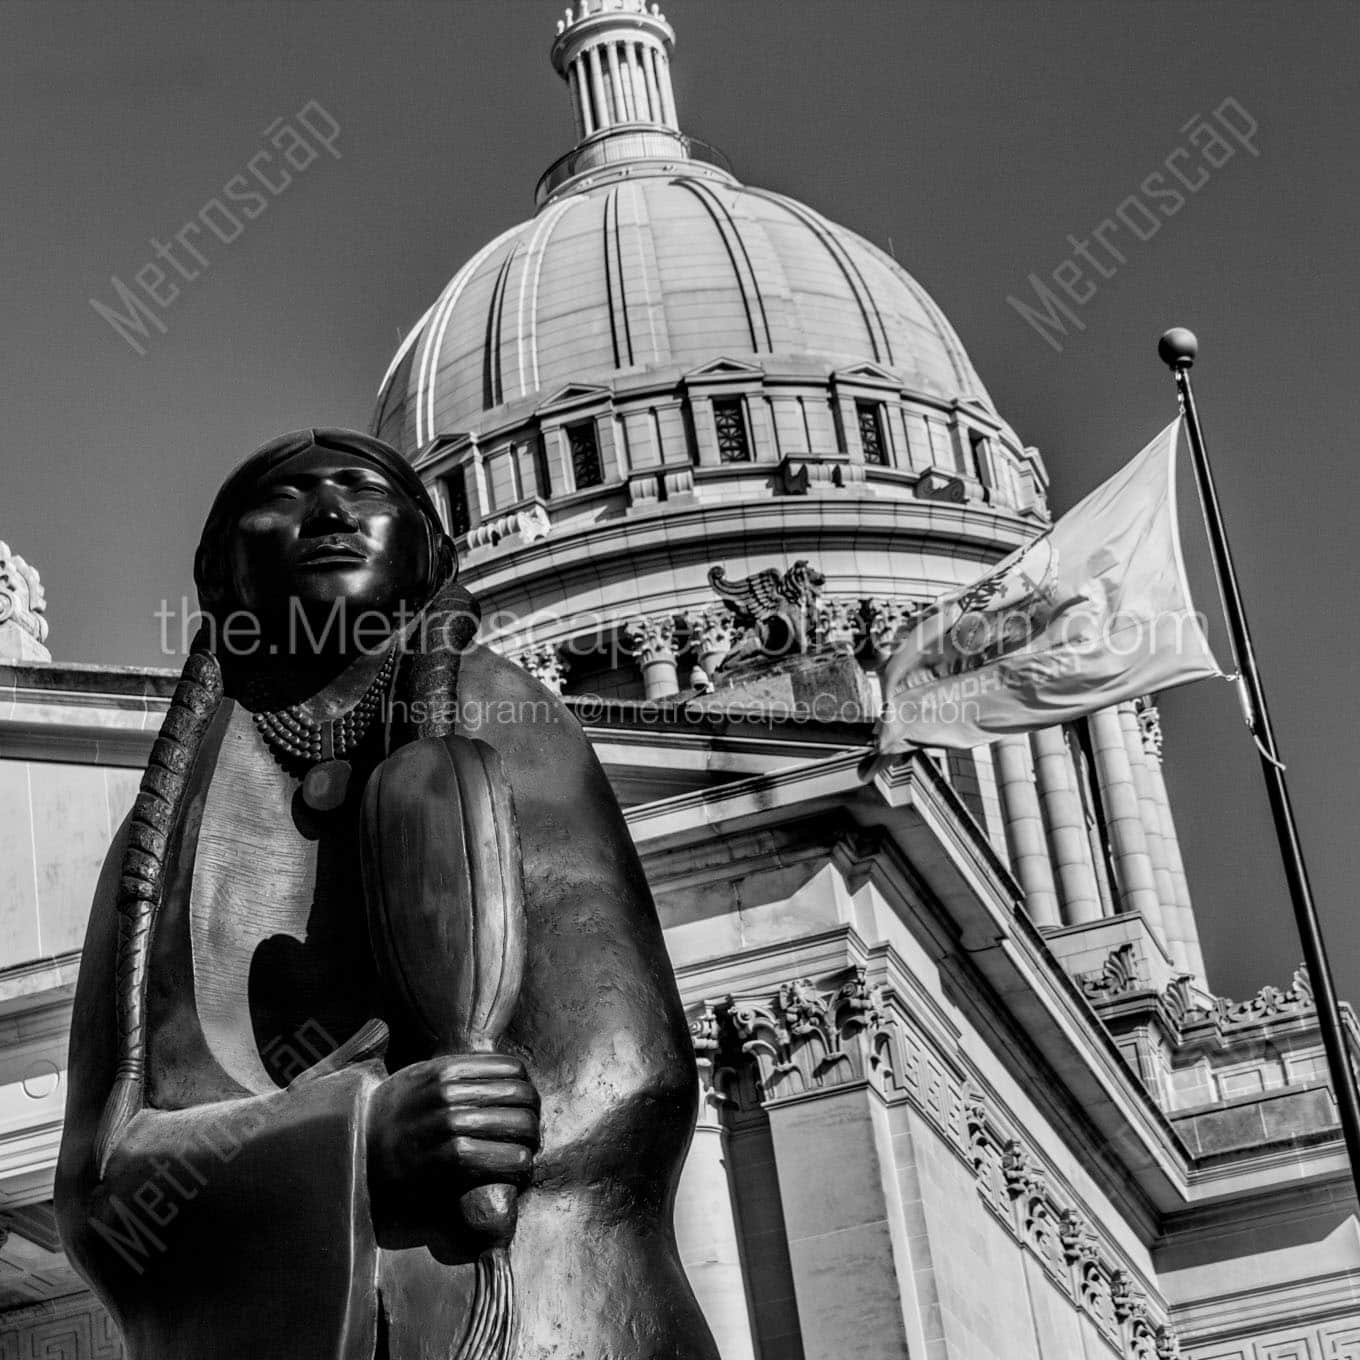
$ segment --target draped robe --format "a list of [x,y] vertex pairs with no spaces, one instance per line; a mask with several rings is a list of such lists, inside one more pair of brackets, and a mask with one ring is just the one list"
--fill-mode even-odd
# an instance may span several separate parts
[[[400,1017],[382,1015],[349,826],[310,819],[241,710],[226,699],[201,744],[171,843],[149,974],[146,1103],[117,1141],[102,1177],[91,1156],[96,1124],[115,1073],[115,892],[123,838],[112,848],[92,909],[73,1015],[68,1109],[57,1179],[58,1217],[70,1256],[118,1321],[135,1360],[448,1360],[465,1328],[473,1267],[439,1264],[425,1247],[380,1244],[371,1218],[365,1134],[372,1093],[399,1053]],[[499,751],[516,803],[522,849],[528,941],[524,983],[501,1048],[523,1058],[542,1099],[542,1140],[511,1248],[519,1319],[514,1360],[718,1360],[678,1258],[671,1221],[674,1190],[692,1126],[696,1088],[692,1049],[654,907],[619,807],[580,728],[555,696],[503,658],[476,646],[465,655],[458,686],[459,729]],[[367,1019],[391,1020],[395,1047],[384,1059]]]

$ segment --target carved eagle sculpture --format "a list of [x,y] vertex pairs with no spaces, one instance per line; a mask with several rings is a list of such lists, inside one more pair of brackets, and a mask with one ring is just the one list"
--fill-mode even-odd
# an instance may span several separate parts
[[[767,568],[739,581],[729,582],[722,565],[711,566],[708,575],[710,584],[733,615],[738,627],[753,632],[756,645],[764,655],[778,657],[806,650],[812,643],[816,620],[815,606],[826,578],[807,561],[800,560],[782,574],[776,568]],[[733,652],[746,652],[744,645]]]

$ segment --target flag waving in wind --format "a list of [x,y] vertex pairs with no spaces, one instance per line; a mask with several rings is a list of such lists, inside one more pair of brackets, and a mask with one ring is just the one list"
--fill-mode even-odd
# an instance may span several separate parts
[[1006,733],[1039,729],[1082,717],[1128,699],[1220,673],[1190,600],[1176,524],[1174,476],[1179,418],[1152,440],[1137,457],[1044,532],[1021,547],[971,585],[934,601],[910,622],[883,672],[884,711],[879,729],[879,750],[889,754],[919,745],[966,748],[992,741]]

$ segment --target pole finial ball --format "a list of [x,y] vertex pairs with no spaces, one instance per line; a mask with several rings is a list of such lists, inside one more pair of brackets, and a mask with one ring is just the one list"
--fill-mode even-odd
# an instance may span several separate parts
[[1192,366],[1198,351],[1198,342],[1196,336],[1188,329],[1177,327],[1166,331],[1159,340],[1158,353],[1163,362],[1173,369]]

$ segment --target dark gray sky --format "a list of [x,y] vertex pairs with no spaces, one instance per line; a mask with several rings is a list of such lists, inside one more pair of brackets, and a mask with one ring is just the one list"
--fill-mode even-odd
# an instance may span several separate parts
[[[1197,387],[1341,991],[1360,1000],[1360,925],[1353,904],[1360,812],[1354,524],[1360,493],[1354,368],[1360,355],[1357,46],[1357,4],[1071,0],[673,0],[664,7],[680,33],[675,73],[682,126],[727,150],[744,180],[793,194],[897,254],[951,316],[1004,416],[1046,456],[1060,510],[1108,476],[1175,412],[1171,382],[1154,353],[1167,325],[1191,325],[1202,341]],[[211,493],[230,465],[275,432],[312,424],[364,425],[392,350],[458,265],[493,234],[530,214],[535,177],[573,141],[566,93],[546,59],[560,6],[544,0],[296,0],[292,3],[0,0],[0,85],[5,489],[0,534],[43,572],[56,659],[161,664],[157,603],[190,593],[191,551]],[[1168,770],[1215,988],[1238,996],[1288,979],[1299,956],[1252,750],[1229,687],[1216,682],[1165,699]],[[265,129],[315,100],[342,126],[336,150],[305,168],[231,244],[200,244],[209,265],[183,286],[139,357],[89,305],[153,259],[150,237],[169,238],[265,145]],[[1005,301],[1057,267],[1189,137],[1183,124],[1232,98],[1258,122],[1257,158],[1241,147],[1144,243],[1121,231],[1123,261],[1076,312],[1081,322],[1054,350]],[[1187,501],[1186,538],[1202,606],[1214,607],[1197,521]]]

